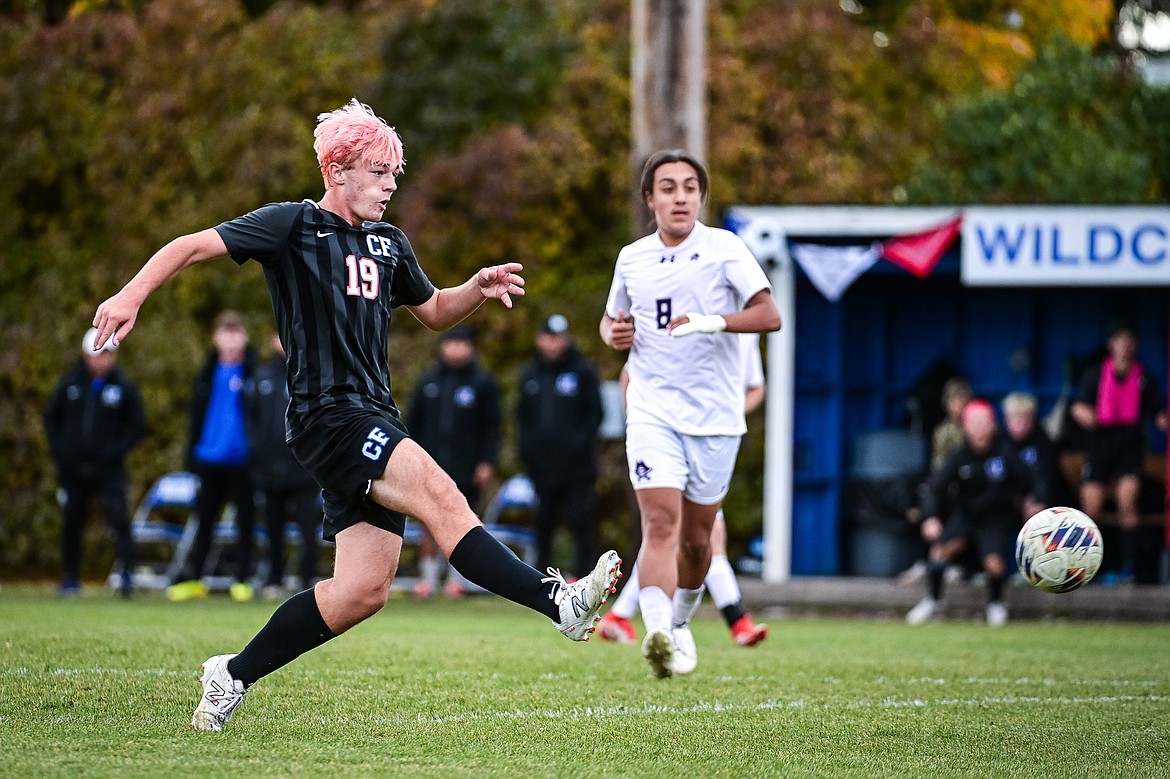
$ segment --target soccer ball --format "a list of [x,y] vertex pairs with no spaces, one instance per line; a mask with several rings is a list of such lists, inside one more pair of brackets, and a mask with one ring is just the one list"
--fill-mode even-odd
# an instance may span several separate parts
[[1027,521],[1019,532],[1016,543],[1016,561],[1020,571],[1029,582],[1040,589],[1054,593],[1068,592],[1079,588],[1089,582],[1096,573],[1102,561],[1103,547],[1099,529],[1090,517],[1077,509],[1065,507],[1050,507],[1038,512]]

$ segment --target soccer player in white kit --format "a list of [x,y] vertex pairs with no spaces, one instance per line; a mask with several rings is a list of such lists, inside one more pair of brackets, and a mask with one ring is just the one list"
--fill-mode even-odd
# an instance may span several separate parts
[[[743,646],[755,646],[768,637],[768,625],[753,622],[749,613],[743,608],[741,591],[726,552],[726,525],[722,510],[717,514],[713,528],[711,542],[712,554],[710,566],[703,585],[727,622],[733,641]],[[636,643],[636,630],[630,621],[638,611],[639,584],[639,569],[635,563],[618,597],[597,626],[597,635],[605,640],[629,644]],[[766,385],[760,350],[760,338],[758,334],[746,333],[738,336],[743,376],[745,414],[750,414],[763,403],[766,392]],[[624,390],[628,380],[628,372],[623,368],[621,376]]]
[[697,217],[709,189],[708,173],[698,160],[683,150],[664,150],[651,155],[643,168],[639,189],[658,229],[620,250],[600,332],[605,343],[616,350],[628,350],[627,459],[642,519],[642,545],[638,559],[642,586],[638,601],[647,631],[641,650],[658,679],[693,671],[698,660],[688,623],[703,595],[702,585],[710,564],[712,526],[728,487],[741,437],[746,430],[739,349],[734,333],[776,331],[781,323],[766,276],[742,240],[729,231],[701,224]]

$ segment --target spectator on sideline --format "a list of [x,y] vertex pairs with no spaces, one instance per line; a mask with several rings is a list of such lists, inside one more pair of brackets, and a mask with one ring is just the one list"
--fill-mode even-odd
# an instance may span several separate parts
[[582,575],[590,570],[596,557],[597,531],[595,488],[598,474],[597,434],[603,417],[599,378],[596,369],[581,353],[574,343],[568,319],[559,313],[545,319],[535,339],[536,355],[523,367],[519,381],[519,397],[516,408],[520,454],[526,473],[532,480],[539,503],[536,520],[538,569],[551,565],[552,543],[558,522],[563,514],[574,541],[573,574]]
[[712,527],[727,490],[741,438],[746,429],[738,342],[732,333],[777,331],[781,323],[766,275],[741,239],[732,232],[703,225],[697,218],[710,186],[706,169],[693,155],[679,149],[654,152],[643,167],[639,191],[658,229],[620,250],[599,331],[605,344],[617,350],[629,350],[627,449],[629,476],[636,493],[643,530],[638,560],[641,582],[639,605],[647,632],[641,651],[656,678],[694,672],[698,654],[689,623],[702,598],[704,580],[710,564]]
[[245,386],[246,420],[253,483],[263,496],[268,540],[268,569],[261,596],[269,600],[285,598],[291,593],[285,590],[285,526],[292,521],[299,528],[301,540],[297,581],[294,592],[313,586],[319,564],[322,511],[320,488],[295,457],[286,442],[286,414],[290,398],[287,383],[286,354],[278,334],[273,332],[270,339],[272,358],[257,367],[253,377]]
[[945,413],[945,418],[934,430],[932,434],[931,461],[931,471],[937,470],[949,455],[963,443],[964,437],[961,421],[963,409],[973,396],[973,391],[969,381],[960,377],[956,377],[947,381],[943,388],[942,403]]
[[94,316],[99,348],[109,338],[117,344],[133,330],[143,303],[162,283],[194,265],[228,256],[241,265],[252,259],[263,265],[278,329],[288,351],[290,447],[322,487],[325,503],[324,538],[337,543],[333,576],[283,602],[240,652],[215,655],[203,662],[202,693],[190,723],[194,729],[221,732],[254,683],[361,623],[383,608],[400,559],[406,514],[414,515],[428,528],[455,568],[480,587],[543,615],[569,640],[584,641],[592,634],[604,603],[620,575],[620,557],[612,550],[602,555],[590,575],[570,584],[556,569],[542,576],[489,534],[450,478],[408,435],[392,397],[387,352],[392,310],[404,306],[427,328],[445,331],[471,314],[488,298],[512,308],[512,295],[524,294],[519,262],[483,267],[459,286],[438,289],[428,280],[402,230],[381,220],[404,167],[402,142],[396,131],[356,98],[336,110],[318,115],[314,146],[325,190],[321,199],[272,203],[216,226],[177,237],[158,250],[120,291],[100,304]]
[[1071,406],[1070,413],[1077,424],[1087,431],[1087,449],[1080,493],[1081,509],[1091,517],[1098,518],[1104,508],[1108,492],[1112,487],[1121,533],[1121,568],[1119,580],[1126,583],[1133,582],[1139,543],[1139,499],[1141,475],[1148,446],[1146,426],[1152,418],[1161,430],[1167,429],[1163,395],[1158,384],[1137,358],[1138,337],[1135,325],[1120,320],[1110,326],[1107,343],[1107,354],[1101,362],[1090,367],[1083,376],[1079,397]]
[[[953,377],[943,385],[941,400],[945,418],[932,430],[931,441],[930,472],[936,472],[950,454],[960,447],[964,440],[964,436],[961,424],[962,411],[974,394],[969,382],[961,377]],[[918,583],[926,576],[929,565],[929,544],[921,546],[920,557],[908,568],[899,574],[897,579],[900,584],[909,585]],[[947,581],[957,581],[963,578],[964,572],[963,566],[957,558],[947,567]],[[920,499],[927,486],[924,482],[919,488]]]
[[[419,378],[412,395],[407,421],[412,437],[452,479],[471,507],[477,507],[483,491],[495,477],[499,446],[501,417],[499,387],[493,376],[477,363],[476,331],[465,325],[458,325],[443,333],[440,339],[438,359],[432,368]],[[424,525],[419,550],[420,577],[413,591],[418,597],[427,598],[437,591],[445,563],[433,538]],[[465,585],[461,576],[451,568],[444,589],[447,595],[458,598],[465,592]]]
[[[711,539],[711,563],[703,583],[728,625],[733,641],[742,646],[754,646],[769,637],[768,625],[754,622],[742,603],[742,595],[726,550],[727,532],[724,514],[721,508],[713,525]],[[636,643],[637,634],[631,620],[638,610],[639,572],[636,563],[612,608],[607,612],[598,625],[598,635],[605,640],[628,644]],[[741,356],[743,360],[745,417],[759,408],[766,396],[766,385],[759,346],[760,338],[755,334],[742,334],[740,338]],[[628,382],[628,373],[624,368],[621,375],[623,390]]]
[[132,593],[135,552],[127,503],[126,455],[147,430],[145,411],[138,388],[117,365],[117,346],[109,342],[95,350],[96,329],[91,328],[82,339],[82,358],[64,374],[48,402],[44,418],[50,453],[57,471],[63,518],[61,541],[63,576],[59,589],[60,594],[67,596],[80,594],[83,533],[91,499],[96,496],[101,503],[106,521],[114,536],[116,554],[122,565],[120,592],[127,597]]
[[189,446],[187,456],[189,469],[199,477],[200,484],[195,503],[196,537],[190,554],[182,570],[166,591],[168,600],[181,601],[206,597],[209,591],[201,577],[209,573],[205,568],[216,526],[226,505],[234,504],[238,538],[235,563],[235,581],[230,588],[230,597],[237,602],[251,601],[254,594],[250,582],[252,561],[255,505],[252,480],[249,470],[249,450],[243,387],[253,378],[257,358],[248,343],[248,333],[243,319],[237,312],[229,310],[220,313],[216,320],[212,338],[213,348],[195,381],[190,407]]
[[973,400],[967,403],[962,413],[963,442],[932,475],[923,509],[922,536],[930,546],[928,570],[928,594],[907,613],[908,624],[917,625],[941,615],[945,572],[949,562],[972,544],[980,557],[988,584],[986,619],[989,625],[997,627],[1007,623],[1008,611],[1003,601],[1003,590],[1006,568],[1004,553],[1009,549],[1022,524],[1021,506],[1027,497],[1035,495],[1035,474],[1017,456],[1010,444],[999,434],[994,408],[986,400]]
[[1036,481],[1034,495],[1030,495],[1024,506],[1024,517],[1030,517],[1042,509],[1052,504],[1057,474],[1057,449],[1045,431],[1037,424],[1038,412],[1038,403],[1035,396],[1026,392],[1011,392],[1003,400],[1001,406],[1009,442],[1020,459],[1033,471]]

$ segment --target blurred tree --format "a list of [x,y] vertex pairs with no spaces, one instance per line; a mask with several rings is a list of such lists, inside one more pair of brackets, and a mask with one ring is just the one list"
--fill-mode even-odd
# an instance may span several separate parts
[[547,104],[574,44],[573,39],[583,5],[569,0],[447,0],[443,2],[415,2],[413,12],[404,14],[385,32],[382,45],[384,72],[372,96],[385,110],[390,123],[403,127],[408,159],[427,159],[438,152],[454,152],[471,134],[489,133],[501,124],[524,122]]
[[955,108],[946,119],[940,144],[933,159],[921,167],[907,185],[906,196],[910,202],[945,203],[1131,203],[1164,200],[1167,193],[1166,149],[1168,96],[1165,90],[1152,89],[1124,75],[1115,60],[1094,57],[1087,48],[1060,37],[1041,49],[1039,55],[1022,70],[1009,90],[988,92]]

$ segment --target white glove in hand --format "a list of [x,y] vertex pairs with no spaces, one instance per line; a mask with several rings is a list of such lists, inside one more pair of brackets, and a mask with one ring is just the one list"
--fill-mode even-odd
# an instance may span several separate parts
[[722,315],[705,315],[697,313],[686,314],[689,321],[675,327],[671,332],[672,337],[680,337],[695,333],[716,333],[724,331],[727,325],[726,321]]

